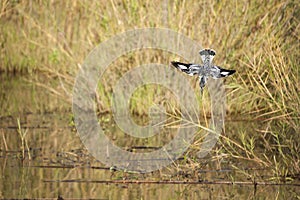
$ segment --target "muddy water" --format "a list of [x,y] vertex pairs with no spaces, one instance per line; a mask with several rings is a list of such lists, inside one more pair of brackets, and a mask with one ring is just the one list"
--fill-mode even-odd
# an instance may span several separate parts
[[[0,97],[0,198],[52,198],[107,199],[254,199],[258,198],[269,199],[291,199],[299,196],[299,186],[283,185],[255,185],[235,169],[225,164],[221,169],[213,164],[208,164],[202,169],[182,169],[173,166],[148,174],[141,174],[117,171],[105,166],[90,156],[81,142],[72,123],[72,117],[71,106],[56,96],[50,95],[49,91],[38,87],[26,81],[21,77],[13,77],[1,76]],[[249,173],[263,173],[268,180],[268,169],[256,168],[245,163],[244,168]],[[106,131],[109,137],[123,134],[111,123],[107,123]],[[232,122],[231,127],[241,127],[236,122]],[[118,143],[125,146],[129,146],[128,141]],[[26,133],[22,142],[20,133]],[[245,129],[256,126],[248,125]],[[19,120],[21,129],[17,126]],[[157,147],[162,144],[152,144]],[[223,161],[229,163],[231,161]]]

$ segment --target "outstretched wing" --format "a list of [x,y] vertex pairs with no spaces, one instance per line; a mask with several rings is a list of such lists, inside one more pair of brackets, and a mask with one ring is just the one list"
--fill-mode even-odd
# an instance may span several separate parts
[[170,63],[175,67],[183,72],[184,72],[191,76],[195,75],[199,73],[200,66],[195,64],[190,64],[184,63],[173,61]]
[[199,52],[199,53],[201,57],[204,64],[204,66],[208,66],[212,63],[213,59],[216,54],[216,52],[212,49],[204,49]]
[[230,70],[224,69],[218,66],[213,66],[212,68],[211,66],[210,74],[214,79],[226,77],[231,75],[235,73],[237,71],[235,70]]

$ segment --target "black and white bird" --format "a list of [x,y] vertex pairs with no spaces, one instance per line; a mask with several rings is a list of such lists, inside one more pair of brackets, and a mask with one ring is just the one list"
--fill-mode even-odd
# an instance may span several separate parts
[[196,64],[188,63],[190,64],[173,61],[171,62],[173,66],[186,73],[191,76],[196,75],[198,75],[200,80],[199,85],[200,85],[201,93],[202,93],[204,87],[205,87],[208,77],[212,77],[212,78],[216,79],[229,76],[235,73],[237,71],[235,70],[230,70],[224,69],[218,66],[215,66],[212,61],[216,53],[213,49],[204,49],[199,52],[199,53],[203,61],[203,66]]

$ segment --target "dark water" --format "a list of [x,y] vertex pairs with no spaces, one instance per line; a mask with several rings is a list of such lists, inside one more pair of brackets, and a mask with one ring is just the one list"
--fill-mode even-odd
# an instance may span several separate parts
[[[290,199],[299,198],[299,186],[286,184],[280,185],[272,184],[263,186],[263,179],[258,180],[258,185],[253,184],[250,178],[230,165],[231,161],[224,159],[216,164],[212,161],[194,169],[187,169],[182,165],[172,166],[147,174],[142,174],[117,171],[105,166],[90,156],[80,140],[72,122],[72,116],[71,105],[46,90],[26,81],[21,77],[13,77],[1,76],[0,97],[0,104],[1,108],[0,119],[0,198],[56,198],[61,197],[67,199],[71,198],[88,199],[258,199]],[[258,174],[268,181],[271,177],[268,170],[242,161],[238,163],[249,175]],[[229,122],[232,129],[236,128],[248,130],[257,126],[238,122]],[[107,120],[107,134],[111,137],[123,134]],[[131,141],[125,140],[121,145],[128,146]],[[22,143],[20,132],[26,134]],[[18,125],[19,120],[21,131]]]

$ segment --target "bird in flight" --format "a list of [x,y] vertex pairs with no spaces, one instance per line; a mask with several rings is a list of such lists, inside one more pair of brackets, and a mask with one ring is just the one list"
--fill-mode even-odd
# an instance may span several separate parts
[[201,93],[202,93],[204,87],[205,87],[208,77],[211,77],[215,79],[226,77],[235,73],[237,71],[235,70],[230,70],[224,69],[218,66],[215,66],[212,61],[216,53],[213,49],[204,49],[199,52],[203,62],[203,66],[196,64],[188,63],[184,63],[173,61],[171,63],[172,65],[181,71],[186,73],[191,76],[196,75],[198,75],[200,80],[199,85],[200,85]]

